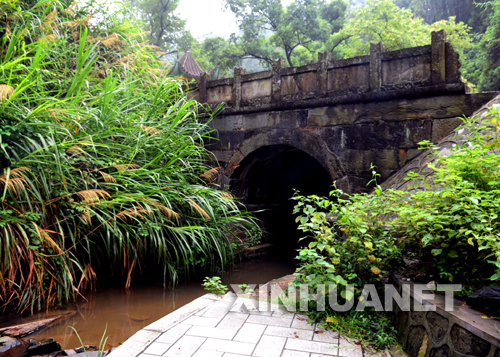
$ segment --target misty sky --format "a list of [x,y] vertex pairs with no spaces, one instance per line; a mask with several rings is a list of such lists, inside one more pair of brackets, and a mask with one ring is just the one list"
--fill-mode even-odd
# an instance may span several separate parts
[[[224,0],[180,0],[179,5],[177,10],[181,18],[187,19],[186,28],[189,29],[195,38],[200,38],[210,34],[217,36],[228,37],[231,33],[239,31],[233,13],[229,11],[223,11]],[[281,0],[282,4],[286,5],[292,2],[294,0]]]

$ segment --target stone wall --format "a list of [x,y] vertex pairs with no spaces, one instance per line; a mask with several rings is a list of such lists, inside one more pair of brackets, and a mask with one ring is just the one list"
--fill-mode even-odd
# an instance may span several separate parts
[[[481,93],[477,94],[445,95],[440,96],[342,104],[304,109],[232,114],[216,117],[210,125],[218,132],[219,140],[207,143],[209,148],[225,168],[228,183],[233,171],[230,169],[244,164],[243,159],[259,148],[272,145],[287,145],[303,151],[308,154],[321,164],[338,186],[348,192],[359,192],[367,189],[366,183],[371,180],[371,164],[376,165],[382,181],[387,179],[419,154],[418,143],[423,140],[428,140],[436,143],[461,123],[459,116],[468,115],[492,98],[493,93]],[[238,193],[239,197],[245,198],[245,193]],[[233,182],[232,187],[237,188]]]
[[[484,314],[470,308],[460,301],[454,300],[453,311],[445,311],[444,296],[435,294],[433,298],[428,298],[412,291],[412,311],[402,311],[398,307],[394,313],[394,321],[398,334],[399,341],[403,347],[404,351],[411,357],[460,357],[464,356],[479,357],[500,357],[500,330],[496,319],[483,319]],[[413,283],[403,281],[400,276],[394,275],[393,282],[401,295],[401,285]],[[414,311],[416,305],[422,307],[414,298],[423,302],[424,306],[435,306],[435,311]]]

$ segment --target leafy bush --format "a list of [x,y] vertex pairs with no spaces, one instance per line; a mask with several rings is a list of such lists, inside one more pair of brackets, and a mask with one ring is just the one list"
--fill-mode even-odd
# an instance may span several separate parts
[[[500,178],[498,174],[500,159],[498,152],[500,145],[499,125],[500,119],[499,110],[491,108],[488,121],[480,117],[464,118],[465,139],[452,149],[450,155],[440,157],[435,164],[428,165],[435,171],[431,177],[414,175],[410,176],[421,187],[425,189],[413,193],[404,200],[391,202],[397,217],[393,222],[399,232],[404,235],[405,241],[427,268],[427,271],[447,280],[468,285],[485,285],[484,279],[495,281],[500,280],[500,223],[498,219],[500,212]],[[399,197],[404,197],[402,192]]]
[[[490,108],[487,118],[479,117],[465,118],[461,132],[465,136],[450,150],[449,155],[436,155],[435,162],[427,164],[434,174],[410,173],[406,179],[416,182],[410,191],[384,190],[377,184],[373,194],[346,194],[340,190],[333,190],[328,198],[314,196],[304,197],[296,194],[294,199],[298,201],[293,213],[298,213],[299,229],[307,233],[312,240],[307,248],[300,249],[298,258],[302,264],[295,275],[298,282],[310,284],[313,289],[319,284],[355,285],[353,294],[344,289],[341,296],[345,299],[360,298],[362,286],[366,284],[375,284],[381,291],[385,274],[402,268],[402,255],[419,259],[419,276],[448,283],[453,282],[464,284],[464,293],[500,280],[500,181],[498,173],[500,165],[500,108]],[[342,314],[327,309],[324,313],[310,313],[316,319],[336,319],[338,325],[351,325],[353,311]],[[390,328],[381,340],[373,339],[379,332],[373,327],[374,335],[364,334],[369,342],[380,348],[392,340]],[[428,142],[421,143],[434,151],[439,149]],[[372,328],[365,325],[355,333],[359,334]]]
[[[296,220],[300,223],[299,228],[313,237],[307,248],[301,249],[297,258],[301,264],[295,275],[296,282],[307,284],[314,292],[319,284],[324,284],[328,293],[330,285],[338,285],[340,305],[351,299],[362,299],[361,292],[365,284],[375,284],[382,293],[382,277],[391,270],[400,267],[401,260],[401,252],[396,238],[390,236],[390,230],[379,217],[387,213],[386,205],[382,204],[381,190],[377,195],[361,194],[347,196],[340,190],[335,190],[330,193],[330,199],[316,196],[305,197],[297,195],[293,198],[298,201],[293,213],[300,213]],[[357,312],[353,309],[343,313],[335,311],[327,303],[325,311],[316,311],[316,302],[310,301],[309,315],[314,322],[322,321],[328,326],[352,338],[358,338],[378,349],[386,347],[396,342],[395,333],[389,318],[385,313],[379,312],[374,317],[370,310]],[[353,286],[354,290],[347,289],[348,284]]]
[[206,291],[210,293],[220,295],[224,295],[227,291],[228,290],[227,286],[223,285],[220,277],[214,276],[216,277],[207,277],[203,280],[203,284],[202,285]]
[[208,124],[213,114],[201,115],[201,104],[189,99],[180,82],[166,78],[166,64],[158,59],[158,49],[144,42],[144,35],[134,23],[92,14],[74,4],[45,0],[32,4],[16,1],[1,4],[0,8],[6,13],[7,29],[2,38],[0,84],[0,159],[0,309],[34,310],[73,299],[96,281],[96,274],[111,271],[115,279],[121,277],[129,287],[133,276],[146,269],[163,273],[165,283],[196,266],[208,270],[223,266],[232,252],[231,238],[236,239],[235,231],[259,234],[254,220],[240,209],[231,195],[211,187],[205,180],[214,169],[207,171],[212,156],[202,145],[212,132]]

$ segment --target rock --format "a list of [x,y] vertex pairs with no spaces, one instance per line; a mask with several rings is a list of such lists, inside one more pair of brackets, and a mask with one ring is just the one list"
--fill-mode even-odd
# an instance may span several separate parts
[[70,357],[99,357],[104,356],[105,353],[104,352],[92,351],[90,352],[83,352],[71,355],[68,356]]
[[276,249],[275,245],[273,244],[265,243],[267,244],[262,244],[247,248],[243,248],[241,252],[244,259],[250,260],[259,257],[268,255],[271,252]]
[[500,317],[500,286],[491,285],[485,288],[478,290],[471,295],[467,298],[466,303],[470,306],[478,310],[493,314]]
[[77,312],[71,312],[51,318],[28,323],[24,324],[7,327],[0,329],[0,335],[4,335],[14,337],[23,337],[31,334],[40,330],[45,329],[59,323],[75,314]]
[[55,352],[60,351],[61,347],[58,342],[51,338],[47,338],[49,339],[41,340],[39,344],[34,344],[29,346],[28,348],[27,355],[30,356],[49,354]]
[[94,345],[85,345],[82,347],[74,348],[74,351],[77,353],[81,353],[87,351],[98,351],[98,348]]
[[39,346],[40,344],[40,342],[36,340],[32,339],[29,339],[29,342],[28,347],[35,346]]
[[135,322],[143,322],[148,320],[152,317],[150,315],[138,316],[132,316],[128,314],[123,314],[121,315]]
[[20,344],[22,343],[18,340],[14,338],[6,336],[2,337],[0,337],[0,353],[6,352],[7,351],[14,347],[22,345]]

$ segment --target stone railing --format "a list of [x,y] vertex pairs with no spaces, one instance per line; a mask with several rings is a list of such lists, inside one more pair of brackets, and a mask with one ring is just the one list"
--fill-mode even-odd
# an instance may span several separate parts
[[239,113],[324,106],[350,102],[355,102],[441,94],[450,94],[465,93],[465,86],[461,80],[459,55],[446,40],[446,32],[442,31],[432,33],[431,45],[386,52],[382,43],[370,45],[370,55],[332,61],[330,52],[319,53],[318,62],[298,67],[287,68],[283,59],[274,61],[272,70],[246,74],[244,68],[234,68],[234,78],[208,80],[208,74],[200,79],[198,91],[193,94],[200,101],[214,106],[224,101],[226,107],[225,114]]

